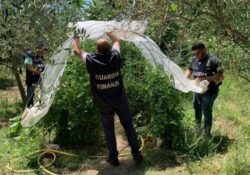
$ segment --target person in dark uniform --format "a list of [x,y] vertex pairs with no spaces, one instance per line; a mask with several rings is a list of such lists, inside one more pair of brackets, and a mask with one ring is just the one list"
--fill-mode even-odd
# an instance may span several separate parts
[[185,75],[186,77],[190,77],[192,75],[195,80],[198,81],[206,80],[209,82],[208,89],[204,94],[195,93],[194,95],[194,99],[193,103],[195,112],[195,120],[197,125],[197,129],[200,130],[201,127],[202,113],[204,114],[204,119],[205,123],[204,126],[204,130],[206,135],[210,136],[212,125],[212,110],[214,102],[219,92],[219,87],[222,83],[222,81],[224,78],[223,71],[221,67],[221,63],[218,57],[214,55],[209,54],[204,44],[200,42],[198,42],[193,44],[192,49],[192,54],[193,56],[192,61],[188,69],[186,70]]
[[122,125],[125,130],[134,160],[140,162],[143,158],[143,157],[139,150],[139,145],[136,132],[132,122],[132,118],[128,103],[127,95],[126,95],[123,83],[121,72],[120,42],[120,39],[111,32],[106,33],[113,43],[112,49],[110,46],[109,41],[103,38],[96,41],[96,49],[95,53],[89,53],[80,50],[79,38],[75,37],[72,46],[74,52],[77,56],[81,58],[86,65],[87,70],[90,76],[90,82],[94,104],[99,110],[101,118],[101,122],[104,130],[105,139],[109,153],[109,155],[106,160],[109,163],[114,166],[119,166],[118,153],[115,134],[114,129],[114,116],[116,112],[118,116]]
[[27,51],[25,56],[26,74],[27,95],[26,102],[26,106],[29,107],[33,106],[34,91],[38,84],[40,79],[40,74],[44,71],[45,67],[45,60],[44,56],[46,55],[48,49],[47,48],[44,44],[40,44],[37,48],[36,53],[34,54],[31,49]]

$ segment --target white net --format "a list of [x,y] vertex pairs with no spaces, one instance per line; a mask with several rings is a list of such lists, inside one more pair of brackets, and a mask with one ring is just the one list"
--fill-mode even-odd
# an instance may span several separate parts
[[[152,39],[144,35],[144,32],[146,28],[146,23],[135,21],[123,21],[119,22],[113,21],[85,21],[76,23],[75,28],[75,32],[82,34],[86,38],[96,40],[103,37],[107,37],[105,33],[112,31],[122,40],[134,43],[136,47],[140,50],[143,56],[154,66],[161,65],[167,74],[172,77],[174,86],[177,89],[183,92],[187,92],[191,91],[199,93],[204,93],[207,89],[208,81],[196,82],[192,80],[188,80],[184,75],[183,70],[166,56]],[[60,78],[63,74],[67,61],[70,56],[70,50],[73,39],[73,37],[71,37],[61,45],[50,59],[50,63],[47,65],[42,77],[40,87],[40,97],[38,93],[36,96],[39,96],[34,106],[30,108],[26,108],[23,114],[21,123],[23,127],[28,127],[33,125],[39,121],[42,117],[46,115],[53,101],[56,92],[60,84]]]
[[36,96],[34,102],[35,100],[34,106],[30,108],[26,108],[23,113],[22,118],[21,125],[24,127],[29,127],[37,123],[41,118],[47,114],[52,103],[57,90],[60,84],[60,79],[63,74],[67,61],[70,56],[70,52],[71,44],[73,40],[72,36],[61,45],[51,57],[41,77],[41,82],[37,92],[35,94]]

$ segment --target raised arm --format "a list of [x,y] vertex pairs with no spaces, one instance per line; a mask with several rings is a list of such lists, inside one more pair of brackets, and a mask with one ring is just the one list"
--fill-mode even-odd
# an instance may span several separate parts
[[80,39],[78,37],[74,37],[74,39],[72,43],[72,48],[75,55],[80,58],[84,61],[85,64],[86,62],[87,51],[86,53],[85,51],[80,49]]
[[110,38],[113,43],[112,50],[114,49],[119,51],[120,53],[120,39],[112,32],[108,32],[106,33],[109,38]]

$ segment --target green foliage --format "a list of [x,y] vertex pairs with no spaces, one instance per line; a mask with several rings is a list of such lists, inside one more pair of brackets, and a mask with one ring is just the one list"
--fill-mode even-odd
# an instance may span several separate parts
[[[135,122],[137,126],[143,126],[140,128],[141,134],[149,133],[163,138],[170,147],[177,143],[178,132],[181,127],[182,110],[181,103],[181,94],[173,88],[168,78],[160,67],[155,69],[145,61],[136,47],[130,44],[123,43],[122,48],[122,57],[124,61],[124,65],[123,69],[125,85],[131,106],[133,116],[135,116]],[[91,97],[88,76],[83,64],[80,60],[70,59],[64,74],[60,88],[48,116],[46,118],[47,127],[55,127],[57,135],[56,142],[62,144],[66,144],[66,143],[74,145],[89,142],[98,141],[98,137],[100,125],[96,109],[93,105]],[[86,51],[93,51],[95,45],[94,42],[88,41],[83,44]]]
[[212,34],[212,35],[220,37],[223,41],[226,38],[236,43],[242,44],[246,47],[250,45],[249,39],[250,33],[248,29],[250,24],[249,21],[249,14],[248,16],[250,5],[249,1],[231,1],[227,0],[223,1],[208,1],[210,0],[198,1],[186,0],[185,2],[181,1],[177,1],[180,8],[180,12],[186,15],[182,17],[193,27],[191,30],[195,36],[204,36]]
[[80,19],[81,15],[80,7],[78,7],[76,3],[81,1],[71,0],[67,1],[53,0],[48,1],[48,0],[43,1],[37,0],[23,0],[25,1],[17,0],[0,0],[0,41],[1,45],[0,50],[0,65],[5,65],[14,73],[22,99],[24,106],[25,104],[25,94],[23,86],[20,80],[19,70],[23,63],[23,54],[26,49],[31,49],[35,51],[38,44],[43,43],[47,44],[52,52],[63,41],[68,37],[69,32],[67,27],[70,22],[74,22]]
[[39,137],[39,132],[40,130],[38,128],[32,129],[29,128],[23,129],[22,133],[17,137],[9,137],[9,128],[4,128],[0,130],[0,142],[1,140],[0,149],[0,170],[3,174],[7,174],[7,170],[5,166],[7,165],[7,163],[11,161],[11,167],[15,169],[27,169],[38,168],[37,165],[37,156],[36,154],[32,155],[31,154],[40,149],[41,143]]
[[[242,76],[249,82],[249,17],[249,1],[245,0],[235,1],[226,0],[220,1],[197,0],[151,1],[107,1],[95,0],[86,11],[86,19],[104,20],[119,19],[132,19],[147,20],[149,24],[147,34],[157,41],[163,50],[179,64],[186,64],[190,52],[189,47],[194,40],[203,40],[209,48],[220,56],[226,68],[238,76]],[[218,152],[223,153],[226,149],[228,144],[228,137],[217,135],[211,139],[196,136],[194,131],[190,130],[193,114],[188,113],[183,120],[182,102],[186,103],[187,97],[191,104],[191,99],[173,89],[170,82],[159,67],[155,69],[145,62],[137,50],[130,45],[124,45],[122,52],[125,66],[123,70],[125,84],[136,126],[140,134],[147,135],[160,136],[169,145],[176,148],[183,156],[189,160],[199,159],[204,156],[208,156]],[[0,4],[0,41],[1,45],[0,52],[0,62],[12,67],[20,64],[20,53],[27,47],[35,47],[36,43],[42,40],[48,42],[52,51],[66,36],[66,27],[68,23],[77,20],[80,15],[75,6],[82,7],[83,0],[58,1],[56,0],[48,1],[44,4],[37,0],[25,1],[3,0]],[[72,58],[69,62],[59,91],[48,116],[45,117],[46,128],[49,132],[56,129],[56,141],[63,145],[72,144],[76,145],[88,142],[98,142],[100,124],[96,109],[93,105],[89,89],[89,82],[86,70],[80,61]],[[40,147],[38,136],[41,129],[33,128],[21,129],[16,117],[18,112],[2,99],[0,105],[0,122],[6,122],[9,118],[13,118],[12,124],[8,132],[0,129],[0,170],[10,158],[25,155]],[[238,78],[234,79],[230,76],[223,84],[223,89],[218,99],[215,110],[219,117],[224,117],[233,121],[243,137],[249,137],[250,133],[249,124],[249,87],[242,86],[248,82],[240,82]],[[249,174],[249,143],[247,139],[240,143],[233,146],[223,163],[222,174]],[[164,150],[158,150],[150,156],[151,160],[150,164],[164,162],[166,156],[170,163],[175,155],[168,156]],[[18,168],[25,168],[34,167],[36,160],[33,156],[31,159],[26,158],[16,164]],[[68,160],[74,162],[67,167],[70,169],[77,169],[80,160]],[[89,48],[95,44],[87,41],[85,48]],[[1,86],[5,81],[8,87],[10,82],[1,79]]]
[[181,40],[181,35],[180,33],[182,28],[181,24],[177,21],[171,20],[169,20],[163,31],[161,33],[159,37],[158,38],[157,42],[162,51],[171,59],[177,64],[181,66],[185,66],[189,64],[189,58],[191,57],[190,52],[190,46],[188,46],[185,42]]
[[204,134],[197,132],[197,130],[190,130],[192,129],[184,131],[184,136],[179,139],[181,139],[180,143],[177,148],[180,152],[182,155],[183,159],[189,160],[200,160],[204,157],[207,156],[211,156],[217,153],[223,153],[227,151],[228,146],[231,142],[229,138],[226,136],[220,135],[220,133],[215,133],[210,137],[208,137]]
[[1,65],[1,62],[0,64],[0,90],[5,90],[10,87],[13,87],[15,84],[15,80],[13,76],[11,71],[5,66]]
[[250,148],[249,144],[250,128],[249,115],[250,117],[249,99],[250,95],[249,90],[249,85],[246,81],[239,78],[233,75],[227,75],[222,87],[221,92],[220,99],[219,97],[220,103],[216,105],[218,106],[215,111],[219,116],[223,116],[228,119],[232,121],[234,124],[238,126],[237,129],[238,132],[236,141],[235,141],[233,146],[228,150],[228,154],[226,155],[222,165],[222,174],[235,175],[241,174],[245,175],[250,173],[249,165],[250,159]]
[[60,89],[52,106],[49,114],[46,118],[48,125],[56,124],[57,134],[56,142],[65,145],[73,145],[91,142],[98,141],[99,132],[100,126],[98,115],[92,103],[89,84],[89,79],[86,71],[83,64],[80,60],[73,59],[68,62],[68,66],[62,79],[62,83]]
[[21,56],[23,51],[28,48],[36,48],[37,44],[41,42],[48,43],[52,50],[60,44],[66,38],[67,30],[67,26],[69,22],[73,22],[77,19],[79,19],[80,11],[76,10],[77,8],[74,2],[66,1],[60,2],[56,0],[48,1],[42,3],[39,1],[34,1],[30,0],[26,1],[19,1],[5,0],[0,2],[0,13],[2,17],[0,19],[0,23],[2,27],[0,29],[0,39],[1,43],[0,54],[0,64],[4,64],[9,66],[13,69],[16,69],[20,63],[23,61]]
[[22,108],[22,104],[18,103],[13,104],[9,104],[9,101],[8,100],[3,98],[3,99],[0,100],[0,122],[8,122],[8,120],[17,116],[18,116],[23,109]]
[[20,123],[21,116],[19,114],[19,116],[12,118],[8,121],[10,121],[10,124],[8,134],[10,137],[16,137],[17,135],[17,138],[20,134],[20,130],[21,132],[22,127]]
[[15,81],[7,78],[0,78],[0,83],[1,81],[0,88],[1,89],[8,89],[6,88],[11,87],[15,85]]
[[[88,5],[88,9],[87,7],[86,12],[88,15],[85,15],[87,19],[96,20],[112,20],[115,16],[113,12],[112,7],[110,4],[103,2],[105,1],[97,0],[93,0],[91,4],[90,2]],[[106,3],[106,7],[105,5]]]
[[223,174],[232,175],[249,175],[250,173],[250,147],[249,140],[245,140],[245,141],[237,143],[232,149],[230,154],[228,154],[223,162],[222,172]]
[[250,82],[249,77],[250,64],[249,59],[250,51],[249,53],[248,49],[250,45],[249,35],[250,37],[249,26],[250,28],[249,17],[250,1],[231,1],[227,0],[219,1],[208,1],[210,0],[199,1],[187,0],[183,1],[177,0],[178,7],[177,16],[180,16],[181,21],[177,20],[182,24],[182,30],[185,34],[183,40],[190,44],[196,40],[200,40],[205,42],[207,46],[218,54],[226,68],[238,75],[244,78]]
[[133,116],[135,116],[134,119],[139,131],[141,135],[151,134],[156,137],[157,136],[161,137],[165,142],[168,146],[173,147],[178,142],[177,139],[179,131],[182,127],[181,122],[180,122],[183,116],[182,112],[181,97],[181,93],[174,89],[169,79],[160,67],[153,68],[140,54],[139,50],[130,44],[124,44],[122,47],[122,54],[125,64],[123,71],[124,75],[125,84],[127,92],[129,98]]
[[[105,1],[95,0],[96,3],[89,9],[87,19],[96,19],[103,20],[116,19],[121,20],[128,19],[139,20],[148,22],[147,34],[151,37],[172,60],[181,65],[186,66],[190,56],[190,45],[197,40],[201,40],[221,58],[223,63],[225,63],[226,68],[240,76],[245,78],[249,83],[250,66],[249,57],[250,53],[248,49],[250,45],[249,35],[250,36],[249,28],[250,24],[249,15],[250,1],[244,0],[233,1],[227,0],[220,1],[200,0],[179,0],[169,1],[165,0],[161,1],[132,1],[128,0],[120,1]],[[97,4],[102,4],[101,6]]]
[[85,0],[68,0],[68,3],[71,4],[72,4],[80,8],[82,8],[83,4],[84,6]]
[[233,121],[241,126],[240,128],[243,133],[246,137],[250,137],[250,125],[249,118],[250,114],[249,101],[250,96],[249,89],[250,85],[244,80],[240,79],[237,77],[233,75],[228,74],[226,76],[222,86],[218,100],[220,100],[220,103],[216,105],[215,112],[220,116],[222,116]]
[[[68,61],[64,74],[64,75],[61,81],[60,89],[56,95],[55,99],[49,113],[45,118],[46,126],[48,130],[55,129],[56,131],[56,135],[55,142],[65,146],[81,145],[85,143],[98,143],[99,132],[100,128],[100,123],[98,114],[96,109],[93,105],[91,96],[90,89],[89,77],[84,64],[80,59],[73,57]],[[85,47],[85,49],[91,50],[90,46],[94,46],[92,41],[90,45],[87,41]]]
[[161,37],[158,43],[159,43],[159,45],[162,51],[166,52],[164,53],[169,53],[172,49],[172,51],[176,49],[178,47],[176,42],[178,37],[178,32],[180,29],[180,28],[179,24],[174,21],[170,21],[168,24],[168,25]]

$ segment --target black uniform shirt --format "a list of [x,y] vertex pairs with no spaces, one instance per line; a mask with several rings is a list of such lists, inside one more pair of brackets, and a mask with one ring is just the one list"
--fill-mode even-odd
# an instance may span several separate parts
[[89,72],[90,76],[90,81],[94,104],[99,107],[113,107],[124,104],[127,100],[124,88],[123,83],[121,72],[121,62],[120,53],[116,50],[112,50],[111,52],[105,55],[100,55],[95,53],[87,54],[86,59],[86,63],[87,71]]
[[[31,54],[27,55],[27,57],[28,57],[32,60],[31,63],[38,71],[43,72],[45,68],[45,61],[44,57],[40,56],[42,57],[35,56]],[[28,86],[32,86],[31,85],[39,82],[40,76],[41,75],[36,75],[32,73],[32,72],[27,69],[26,70],[26,83]]]
[[[190,65],[189,64],[189,68],[192,72],[192,75],[194,79],[198,77],[208,77],[213,75],[216,73],[217,73],[219,67],[221,66],[219,58],[217,56],[208,54],[207,56],[200,60],[195,56],[194,56]],[[212,91],[218,89],[218,87],[220,84],[215,83],[217,82],[211,81],[208,86],[209,90],[207,91]]]

